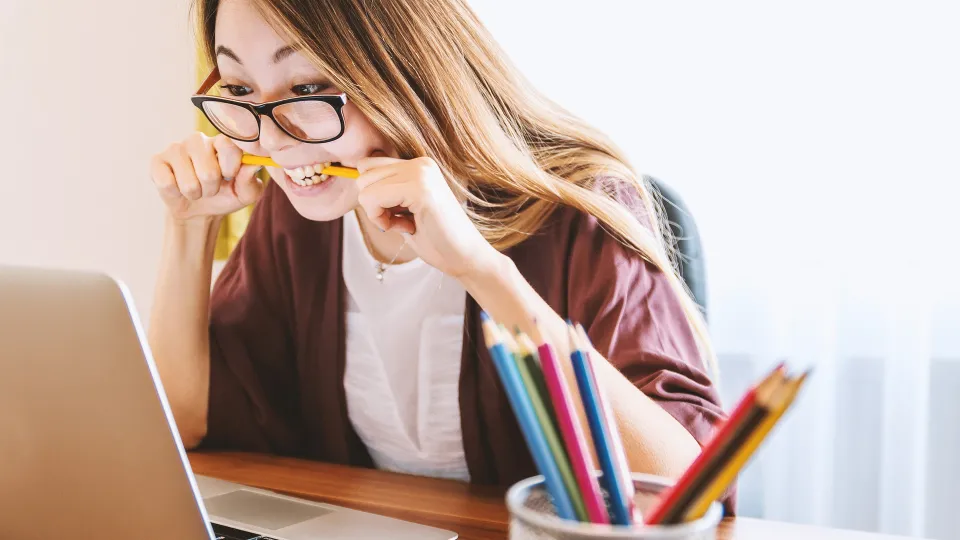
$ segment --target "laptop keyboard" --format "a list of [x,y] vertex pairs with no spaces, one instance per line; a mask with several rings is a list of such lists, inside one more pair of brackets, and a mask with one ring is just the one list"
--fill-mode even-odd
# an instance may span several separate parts
[[210,523],[215,536],[216,540],[276,540],[270,537],[257,534],[214,523]]

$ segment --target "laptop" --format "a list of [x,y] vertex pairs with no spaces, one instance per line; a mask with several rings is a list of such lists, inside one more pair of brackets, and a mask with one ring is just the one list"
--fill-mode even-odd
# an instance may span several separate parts
[[458,537],[452,532],[346,508],[304,500],[193,474],[189,464],[128,290],[121,282],[101,273],[0,266],[0,538],[32,539],[75,538],[205,540],[221,538],[230,540],[381,539],[451,540]]

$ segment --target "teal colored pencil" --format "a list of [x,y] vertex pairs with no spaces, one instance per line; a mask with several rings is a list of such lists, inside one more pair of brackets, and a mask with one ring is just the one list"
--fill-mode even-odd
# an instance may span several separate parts
[[[548,396],[543,382],[544,394],[540,392],[529,363],[537,363],[532,354],[532,342],[529,347],[520,347],[514,338],[507,333],[503,337],[508,350],[512,352],[518,366],[521,378],[528,393],[536,415],[546,438],[547,443],[560,471],[563,482],[572,504],[578,521],[590,522],[585,506],[583,496],[576,481],[568,455],[559,435],[555,420],[547,410]],[[535,372],[540,369],[539,365],[535,365]],[[543,375],[541,370],[539,378],[543,381]]]

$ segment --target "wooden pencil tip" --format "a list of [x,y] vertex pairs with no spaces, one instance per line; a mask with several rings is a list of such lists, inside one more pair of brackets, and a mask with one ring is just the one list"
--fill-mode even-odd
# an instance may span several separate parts
[[537,355],[537,347],[528,335],[521,333],[517,335],[517,339],[520,347],[524,355]]
[[488,348],[500,344],[502,341],[496,325],[488,318],[482,322],[481,326],[484,336],[484,341]]
[[513,335],[509,332],[501,325],[500,330],[500,336],[503,344],[513,353],[518,353],[518,348],[517,342],[514,338]]
[[577,341],[577,337],[576,332],[573,326],[568,322],[568,326],[567,328],[569,341],[570,351],[571,352],[578,350]]
[[577,323],[576,326],[577,335],[581,343],[581,345],[585,347],[590,345],[590,340],[584,328],[581,324]]

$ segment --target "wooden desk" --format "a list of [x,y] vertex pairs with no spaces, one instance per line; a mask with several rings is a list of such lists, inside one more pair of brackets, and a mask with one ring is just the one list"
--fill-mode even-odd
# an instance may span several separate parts
[[[304,498],[360,510],[455,531],[464,540],[504,540],[507,535],[508,514],[504,502],[504,489],[472,486],[460,482],[404,475],[389,472],[253,454],[194,452],[188,456],[195,473]],[[827,529],[746,518],[724,519],[718,536],[722,540],[787,540],[816,538],[820,540],[884,540],[896,537],[832,529]]]

